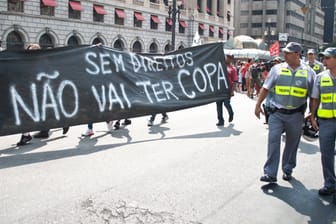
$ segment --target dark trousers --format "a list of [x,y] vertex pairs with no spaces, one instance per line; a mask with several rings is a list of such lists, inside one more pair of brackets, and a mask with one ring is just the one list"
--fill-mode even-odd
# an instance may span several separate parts
[[223,113],[223,103],[225,107],[229,114],[229,115],[233,116],[233,110],[230,103],[230,98],[226,98],[222,100],[216,102],[217,108],[217,117],[219,122],[222,123],[224,122]]
[[[150,121],[154,121],[156,116],[156,114],[152,114],[150,118]],[[162,115],[163,119],[165,117],[167,117],[167,113],[165,112],[163,112]]]

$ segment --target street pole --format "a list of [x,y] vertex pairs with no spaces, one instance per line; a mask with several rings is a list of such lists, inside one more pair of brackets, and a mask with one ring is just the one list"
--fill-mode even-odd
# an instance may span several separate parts
[[170,49],[171,51],[175,50],[175,35],[176,29],[175,31],[176,27],[176,11],[177,13],[176,6],[176,0],[173,0],[172,9],[171,8],[172,18],[172,28],[171,45]]

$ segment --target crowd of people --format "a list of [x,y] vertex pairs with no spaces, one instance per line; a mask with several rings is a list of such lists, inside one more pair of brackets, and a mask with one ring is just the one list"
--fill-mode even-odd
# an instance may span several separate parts
[[[283,50],[284,58],[276,57],[269,61],[262,61],[257,58],[249,59],[245,61],[235,60],[234,55],[228,54],[224,57],[229,82],[230,94],[222,99],[216,102],[217,116],[218,121],[216,126],[224,126],[223,109],[224,104],[229,116],[227,122],[232,122],[234,118],[234,109],[231,104],[231,99],[236,92],[245,94],[250,98],[257,98],[254,114],[259,120],[261,114],[265,115],[265,122],[269,127],[267,150],[267,158],[263,167],[263,174],[259,181],[271,183],[277,182],[277,175],[281,158],[282,179],[286,181],[291,181],[293,171],[296,166],[296,157],[304,120],[309,120],[315,130],[320,132],[318,136],[321,153],[321,159],[324,182],[322,187],[318,192],[321,196],[333,195],[336,203],[335,151],[336,131],[336,48],[328,48],[318,55],[323,58],[323,63],[319,62],[313,49],[307,51],[307,61],[302,60],[303,47],[298,43],[290,41]],[[32,139],[30,133],[22,133],[18,146],[27,145]],[[114,123],[110,121],[106,121],[108,131],[120,128],[120,119]],[[33,136],[37,138],[49,138],[49,129],[44,129]],[[93,124],[89,122],[87,130],[81,136],[88,137],[93,135]],[[281,138],[282,134],[286,134],[284,149],[281,157]],[[148,126],[152,126],[157,114],[152,114],[148,121]],[[27,50],[41,49],[38,44],[29,44]],[[167,122],[168,118],[167,113],[162,113],[161,123]],[[123,125],[131,125],[131,120],[125,118]],[[69,127],[63,127],[63,134],[68,133]]]

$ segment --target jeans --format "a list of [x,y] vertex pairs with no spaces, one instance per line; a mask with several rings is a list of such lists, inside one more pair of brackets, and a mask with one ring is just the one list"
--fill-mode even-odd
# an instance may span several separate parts
[[223,103],[229,114],[229,116],[233,116],[233,111],[232,107],[230,103],[230,98],[226,98],[222,100],[216,102],[217,110],[217,114],[218,122],[220,123],[224,123],[223,112]]

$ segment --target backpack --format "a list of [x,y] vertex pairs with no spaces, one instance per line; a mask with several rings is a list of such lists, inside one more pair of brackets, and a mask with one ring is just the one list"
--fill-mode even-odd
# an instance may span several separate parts
[[251,77],[254,78],[258,78],[259,74],[259,72],[257,66],[258,65],[253,64],[251,67],[251,71],[250,69],[251,73]]

